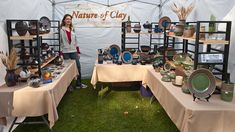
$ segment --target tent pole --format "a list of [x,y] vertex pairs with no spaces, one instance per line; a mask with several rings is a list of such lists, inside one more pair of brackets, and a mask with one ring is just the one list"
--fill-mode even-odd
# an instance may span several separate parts
[[159,21],[162,16],[162,7],[170,0],[165,0],[163,3],[162,0],[160,0],[159,11]]
[[54,3],[54,0],[48,0],[49,2]]
[[[137,2],[153,5],[158,6],[161,4],[157,4],[146,2],[139,0],[131,0],[127,1],[114,4],[110,5],[110,1],[108,0],[107,1],[107,5],[102,3],[97,2],[92,0],[83,0],[85,1],[98,4],[105,6],[109,6],[108,7],[117,5],[125,3],[133,2]],[[68,1],[58,2],[56,3],[55,1],[54,4],[59,4],[71,2],[77,1],[81,1],[79,0],[66,0]],[[52,0],[48,0],[50,1]]]
[[160,0],[159,11],[159,17],[158,15],[159,21],[162,15],[162,0]]
[[55,20],[55,1],[53,0],[52,7],[52,20]]

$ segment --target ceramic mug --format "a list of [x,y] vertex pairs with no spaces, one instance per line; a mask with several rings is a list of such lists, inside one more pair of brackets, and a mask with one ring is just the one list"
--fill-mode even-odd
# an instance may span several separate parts
[[175,84],[178,85],[182,85],[183,81],[183,76],[176,76],[175,79]]

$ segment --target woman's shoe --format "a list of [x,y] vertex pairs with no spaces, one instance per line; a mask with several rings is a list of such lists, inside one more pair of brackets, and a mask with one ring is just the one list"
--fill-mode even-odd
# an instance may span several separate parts
[[78,88],[87,88],[87,85],[83,84],[80,84],[82,85],[75,87]]

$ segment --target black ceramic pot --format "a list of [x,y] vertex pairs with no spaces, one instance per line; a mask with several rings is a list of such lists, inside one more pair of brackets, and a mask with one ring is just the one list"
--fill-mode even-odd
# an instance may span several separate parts
[[20,35],[18,36],[22,36],[26,35],[27,32],[29,27],[28,28],[28,23],[24,21],[18,21],[15,25],[16,32]]

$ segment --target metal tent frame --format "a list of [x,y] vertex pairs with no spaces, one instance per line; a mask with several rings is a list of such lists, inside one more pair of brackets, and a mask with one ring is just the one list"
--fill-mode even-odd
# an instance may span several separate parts
[[126,1],[113,4],[110,4],[110,0],[107,0],[107,4],[102,4],[104,3],[97,2],[93,0],[66,0],[59,2],[54,1],[56,0],[47,0],[50,1],[52,4],[52,9],[53,13],[52,16],[53,20],[55,17],[55,13],[54,15],[55,9],[55,5],[57,4],[61,4],[71,2],[81,1],[85,1],[101,5],[109,7],[118,5],[126,3],[135,2],[137,2],[145,4],[153,5],[159,7],[159,20],[162,16],[162,7],[170,0],[158,0],[160,1],[159,4],[152,3],[140,0],[130,0]]

